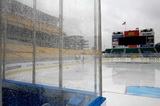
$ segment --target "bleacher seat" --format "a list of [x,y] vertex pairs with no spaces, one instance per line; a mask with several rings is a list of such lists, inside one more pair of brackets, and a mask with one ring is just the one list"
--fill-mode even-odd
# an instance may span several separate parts
[[139,52],[138,48],[127,48],[125,52],[126,53],[139,53]]
[[111,53],[111,49],[107,49],[106,48],[105,53]]
[[140,48],[141,53],[156,53],[156,52],[154,48]]
[[124,53],[124,49],[114,49],[113,48],[112,53]]

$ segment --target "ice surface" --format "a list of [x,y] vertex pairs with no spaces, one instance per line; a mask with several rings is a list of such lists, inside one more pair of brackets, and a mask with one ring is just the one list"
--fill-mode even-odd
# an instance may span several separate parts
[[[160,77],[159,79],[160,73],[160,67],[158,63],[146,63],[148,64],[140,63],[114,63],[104,62],[102,67],[103,71],[103,96],[108,98],[107,99],[107,103],[106,101],[107,106],[143,106],[141,105],[148,106],[159,106],[160,102],[160,99],[147,97],[136,96],[130,95],[126,95],[126,87],[129,86],[143,86],[156,87],[160,87]],[[71,88],[83,90],[88,90],[93,91],[93,84],[94,86],[93,77],[93,64],[87,63],[85,64],[77,64],[66,66],[64,68],[64,77],[63,75],[64,81],[64,87],[67,88]],[[41,84],[54,86],[58,86],[58,69],[59,68],[55,67],[54,68],[42,69],[37,70],[36,73],[36,83]],[[27,72],[16,73],[11,75],[7,75],[6,78],[9,79],[21,81],[30,82],[31,81],[27,79],[31,77],[30,76],[31,71],[25,71]]]
[[160,99],[147,97],[137,96],[130,95],[126,95],[126,87],[129,86],[145,86],[156,87],[160,87],[160,78],[157,76],[160,76],[160,68],[159,63],[155,64],[156,63],[150,63],[146,64],[142,63],[104,63],[103,66],[103,96],[107,97],[107,106],[159,106],[160,102]]

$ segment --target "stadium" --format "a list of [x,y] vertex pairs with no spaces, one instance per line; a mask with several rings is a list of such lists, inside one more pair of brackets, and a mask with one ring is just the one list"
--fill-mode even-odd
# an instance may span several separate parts
[[101,27],[101,14],[101,5],[100,0],[64,0],[56,0],[52,1],[48,0],[1,0],[0,3],[0,64],[0,106],[70,106],[136,106],[153,106],[151,105],[158,106],[160,103],[159,99],[160,97],[160,69],[159,65],[160,61],[160,43],[155,44],[155,33],[156,29],[151,28],[141,29],[137,28],[132,30],[117,31],[110,34],[112,46],[111,48],[105,48],[104,52],[102,49],[101,30],[105,30]]
[[156,46],[154,43],[154,31],[151,27],[151,29],[136,30],[132,30],[121,32],[113,32],[112,39],[112,48],[110,49],[106,49],[103,53],[106,61],[114,61],[131,62],[159,62],[159,57],[160,49],[157,42]]

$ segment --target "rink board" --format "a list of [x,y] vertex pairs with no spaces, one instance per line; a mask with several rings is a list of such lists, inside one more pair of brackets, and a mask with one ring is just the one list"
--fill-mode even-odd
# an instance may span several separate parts
[[146,62],[149,63],[159,63],[160,62],[160,58],[104,58],[101,60],[108,62],[124,62],[129,63],[127,62],[132,62],[135,63],[133,62],[142,63]]
[[103,104],[104,101],[105,103],[105,98],[96,96],[94,92],[84,91],[80,90],[68,89],[64,89],[57,87],[48,86],[36,84],[26,83],[17,81],[7,80],[3,80],[3,105],[22,106],[23,105],[33,106],[31,105],[41,106],[45,104],[49,104],[51,106],[73,106],[71,105],[77,106],[81,105],[90,106],[98,106],[99,104]]

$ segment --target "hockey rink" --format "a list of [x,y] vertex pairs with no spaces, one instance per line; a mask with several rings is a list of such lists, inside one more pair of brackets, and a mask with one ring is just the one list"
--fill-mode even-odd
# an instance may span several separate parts
[[[152,95],[160,95],[160,91],[153,92],[142,89],[142,92],[145,94],[149,93],[150,94],[146,96],[144,95],[136,95],[128,94],[127,91],[127,87],[131,87],[136,86],[141,87],[145,87],[160,88],[160,68],[159,63],[121,63],[103,62],[103,67],[102,65],[103,73],[103,96],[107,98],[106,105],[109,106],[159,106],[160,102],[160,97],[155,97]],[[82,90],[94,91],[93,87],[94,83],[94,77],[93,72],[94,70],[93,63],[88,63],[90,62],[84,63],[80,62],[76,61],[78,62],[72,64],[72,62],[68,63],[65,63],[64,67],[63,68],[63,83],[64,89],[67,88],[77,89]],[[37,68],[36,73],[36,83],[39,84],[47,85],[52,86],[58,86],[58,80],[59,80],[58,76],[59,72],[58,71],[58,64],[53,65],[55,66],[50,66]],[[6,79],[18,81],[28,82],[31,83],[32,72],[31,69],[22,69],[14,72],[6,73]],[[83,86],[77,86],[80,85],[83,84]]]

